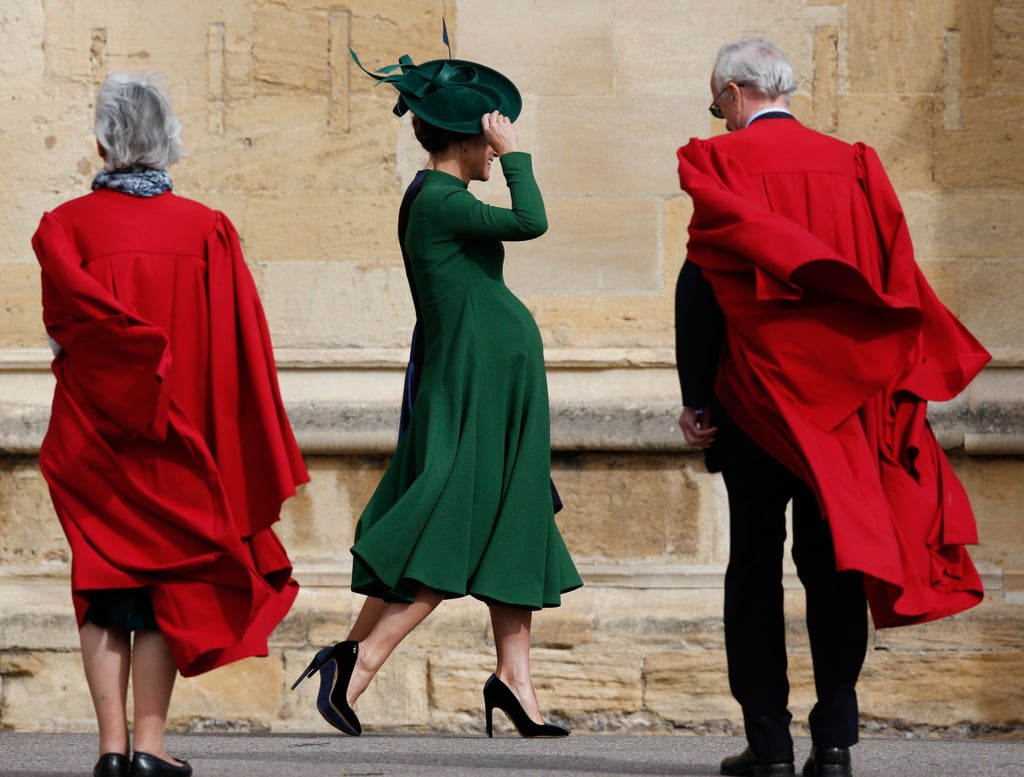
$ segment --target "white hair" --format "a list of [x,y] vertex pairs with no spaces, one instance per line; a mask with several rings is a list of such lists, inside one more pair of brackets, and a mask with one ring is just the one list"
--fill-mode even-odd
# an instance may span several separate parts
[[721,92],[729,82],[748,85],[761,94],[773,100],[783,95],[787,102],[797,86],[792,67],[780,50],[768,40],[752,36],[747,36],[722,47],[718,53],[712,76],[713,86],[716,93]]
[[178,138],[182,123],[174,116],[169,98],[156,85],[157,77],[152,74],[133,74],[117,73],[109,76],[104,82],[97,97],[95,131],[97,139],[104,151],[105,168],[110,171],[138,167],[165,169],[185,155],[184,146]]

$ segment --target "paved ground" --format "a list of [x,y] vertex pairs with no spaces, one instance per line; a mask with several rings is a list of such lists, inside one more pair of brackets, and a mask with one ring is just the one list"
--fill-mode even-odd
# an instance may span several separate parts
[[[367,734],[359,738],[327,735],[177,735],[169,737],[168,750],[191,761],[197,777],[473,777],[480,775],[504,777],[553,777],[557,775],[608,777],[671,775],[690,777],[717,775],[720,759],[743,748],[743,741],[735,738],[658,735],[625,736],[605,735],[575,735],[563,740],[526,740],[511,736],[489,739],[482,736]],[[855,777],[1024,777],[1024,742],[979,740],[938,741],[867,739],[854,749]],[[43,734],[0,732],[0,774],[4,777],[88,777],[95,760],[95,737],[84,734]],[[809,749],[808,740],[797,742],[798,770]]]

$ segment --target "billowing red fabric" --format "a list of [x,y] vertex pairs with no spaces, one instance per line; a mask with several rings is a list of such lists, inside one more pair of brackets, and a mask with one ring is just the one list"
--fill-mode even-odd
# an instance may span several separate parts
[[287,554],[271,528],[283,503],[308,476],[280,398],[270,339],[257,293],[232,225],[224,215],[168,192],[148,199],[104,190],[71,201],[44,215],[32,243],[42,268],[44,322],[49,333],[63,348],[52,364],[57,381],[49,426],[40,451],[40,464],[72,551],[72,593],[80,626],[84,619],[89,589],[149,587],[158,623],[182,675],[195,675],[245,657],[267,654],[267,638],[292,605],[298,589]]
[[748,435],[814,489],[834,539],[838,569],[863,571],[875,627],[903,625],[941,618],[977,604],[983,597],[981,581],[963,545],[977,543],[975,520],[967,496],[926,421],[927,400],[949,400],[967,385],[991,357],[937,298],[917,266],[901,206],[874,150],[861,144],[850,145],[808,129],[791,119],[763,119],[742,130],[708,140],[693,140],[678,151],[681,186],[694,200],[687,259],[700,265],[725,316],[726,332],[715,389],[724,407]]

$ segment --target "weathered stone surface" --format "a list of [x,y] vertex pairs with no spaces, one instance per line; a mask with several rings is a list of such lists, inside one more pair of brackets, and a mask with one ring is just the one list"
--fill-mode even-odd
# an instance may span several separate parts
[[266,730],[282,705],[282,689],[286,686],[282,662],[277,654],[264,658],[252,658],[237,662],[195,678],[179,678],[175,686],[168,722],[169,727],[191,730],[243,728],[249,730]]
[[[673,196],[679,187],[675,149],[690,136],[702,133],[702,127],[695,117],[703,118],[700,112],[706,110],[707,98],[682,96],[668,101],[661,97],[628,95],[612,97],[565,97],[543,99],[538,108],[538,145],[536,152],[538,176],[545,182],[545,194],[583,196],[598,192],[614,192],[621,196]],[[635,127],[618,119],[624,115],[645,117],[643,143],[637,143]],[[566,144],[563,139],[571,136],[574,142]]]
[[[970,549],[973,558],[1001,566],[1024,566],[1024,549],[1021,545],[1022,526],[1024,522],[1024,464],[1020,457],[994,457],[982,459],[966,458],[954,460],[957,471],[969,493],[978,523],[980,546]],[[1024,626],[1018,622],[1018,626],[1024,633]]]
[[[633,710],[641,706],[641,658],[638,652],[631,650],[612,650],[606,647],[587,646],[571,651],[536,649],[531,653],[531,670],[539,701],[546,713],[569,716],[591,712],[596,709]],[[483,683],[494,669],[494,659],[491,653],[465,653],[446,651],[431,660],[430,690],[439,709],[477,710],[482,708],[481,692]]]
[[[93,731],[96,725],[93,706],[86,686],[80,657],[77,652],[59,652],[34,650],[30,653],[5,651],[0,654],[0,674],[3,678],[3,717],[5,726],[18,730],[69,731]],[[60,698],[60,703],[40,704],[40,699],[55,700]]]
[[[1021,648],[1024,631],[1019,619],[1019,604],[1008,604],[1002,590],[987,591],[984,601],[976,607],[952,617],[914,626],[878,630],[873,633],[872,644],[876,650],[909,654],[918,653],[994,652],[999,653],[1011,653]],[[981,555],[973,548],[975,558]]]
[[908,135],[927,138],[931,135],[935,119],[935,100],[930,96],[912,95],[895,99],[890,95],[853,95],[840,97],[838,109],[839,125],[842,129],[843,139],[853,142],[862,141],[872,146],[878,154],[894,187],[899,191],[930,188],[933,180],[933,157],[931,145],[926,143],[909,145],[905,142]]
[[678,723],[697,720],[739,718],[738,707],[729,692],[724,651],[672,650],[646,653],[643,665],[645,707],[661,717]]
[[[583,197],[554,196],[546,199],[549,233],[535,241],[509,244],[506,249],[506,275],[509,286],[524,295],[559,293],[570,288],[579,294],[624,293],[660,293],[662,289],[662,273],[658,244],[662,220],[662,202],[657,198],[624,200]],[[579,236],[583,234],[590,235],[596,243],[591,250],[580,252]],[[646,259],[625,263],[614,260],[629,252]]]
[[963,321],[982,342],[990,346],[1004,346],[1021,347],[1024,343],[1024,330],[1016,319],[1020,306],[1016,303],[1024,292],[1024,274],[1019,260],[1010,259],[1002,260],[991,259],[972,262],[964,268],[961,282],[964,288]]
[[[660,560],[669,558],[676,560],[700,557],[702,549],[696,509],[700,494],[696,478],[685,469],[673,470],[666,459],[654,468],[636,468],[631,460],[612,457],[583,456],[570,460],[563,460],[558,476],[558,485],[568,506],[565,514],[558,517],[568,545],[577,557],[597,560],[611,558]],[[599,460],[604,460],[598,467],[593,466]]]
[[[519,3],[497,5],[487,0],[460,0],[457,7],[457,22],[454,51],[458,57],[487,63],[511,77],[523,91],[544,95],[605,95],[613,93],[615,86],[614,62],[606,54],[613,46],[615,3],[610,0],[568,0],[555,4],[537,0],[523,0]],[[536,38],[554,29],[559,29],[559,35],[544,45],[535,45]],[[489,34],[496,29],[502,29],[502,35]]]
[[[313,478],[284,508],[279,530],[302,587],[294,608],[270,638],[271,654],[180,685],[170,712],[172,728],[329,731],[315,710],[316,678],[291,694],[286,688],[317,650],[346,637],[364,599],[348,591],[353,529],[392,451],[412,314],[394,228],[403,187],[426,160],[408,125],[391,114],[396,92],[362,74],[347,57],[350,44],[372,69],[408,53],[418,62],[446,55],[439,33],[446,13],[455,56],[484,61],[513,77],[523,93],[520,146],[532,153],[552,226],[543,239],[508,247],[507,279],[538,320],[550,362],[555,477],[568,507],[557,519],[587,584],[533,619],[534,669],[544,713],[583,730],[736,730],[741,716],[728,694],[721,640],[721,574],[728,555],[727,508],[721,478],[704,473],[699,453],[683,449],[676,424],[679,400],[673,353],[674,282],[685,255],[691,201],[677,189],[675,149],[690,138],[725,132],[706,112],[712,59],[719,45],[746,32],[768,35],[790,55],[800,86],[792,105],[801,121],[846,140],[862,140],[878,149],[906,210],[919,261],[938,295],[992,349],[997,361],[958,399],[929,414],[975,504],[981,544],[972,550],[989,586],[985,603],[955,619],[874,634],[862,686],[863,714],[871,726],[950,726],[961,720],[1019,726],[1021,615],[1024,353],[1022,184],[1022,5],[1016,0],[779,0],[773,3],[574,0],[560,3],[402,0],[135,3],[7,0],[0,10],[0,171],[0,442],[11,455],[0,462],[0,726],[94,731],[68,589],[67,548],[34,459],[52,392],[31,237],[42,212],[86,191],[99,166],[91,126],[96,86],[114,70],[165,72],[190,156],[172,170],[176,191],[226,212],[238,228],[283,365],[280,382]],[[481,685],[495,665],[487,607],[468,598],[444,603],[402,644],[358,706],[366,725],[467,732],[483,730]],[[787,565],[786,615],[797,721],[801,726],[813,701],[800,589]],[[508,193],[497,164],[491,181],[471,186],[485,202],[507,205]],[[62,698],[59,719],[38,705],[39,698]]]
[[[40,297],[40,267],[34,262],[12,263],[2,267],[3,287],[0,291],[0,329],[3,346],[14,347],[38,346],[46,342],[42,319],[42,309]],[[22,254],[28,253],[23,246],[19,246]]]
[[942,31],[946,22],[945,3],[936,3],[929,0],[905,0],[895,5],[883,0],[856,0],[850,4],[848,55],[850,76],[850,91],[856,93],[932,93],[940,87],[936,80],[943,71]]
[[874,651],[866,664],[858,690],[864,718],[916,721],[925,713],[931,725],[949,726],[968,721],[999,721],[1012,724],[1024,720],[1024,655],[1017,649],[1005,652],[967,653],[892,653]]
[[[415,313],[404,271],[400,263],[392,266],[351,261],[300,261],[296,262],[270,262],[260,268],[261,285],[268,289],[262,300],[279,346],[314,347],[343,342],[351,347],[408,347],[415,319]],[[316,331],[306,332],[303,325],[311,313],[322,323]],[[366,314],[355,318],[353,311],[361,310]]]
[[69,551],[67,544],[54,511],[46,484],[35,462],[30,460],[6,458],[0,460],[0,562],[19,564],[67,560]]

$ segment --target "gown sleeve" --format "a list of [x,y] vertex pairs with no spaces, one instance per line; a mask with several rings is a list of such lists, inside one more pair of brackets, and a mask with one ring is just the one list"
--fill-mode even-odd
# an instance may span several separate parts
[[548,226],[543,200],[532,170],[532,160],[529,154],[522,152],[509,152],[499,157],[512,201],[511,209],[488,205],[482,202],[465,189],[453,189],[444,199],[441,205],[440,215],[445,225],[455,237],[495,239],[505,241],[522,241],[538,237],[546,231]]

